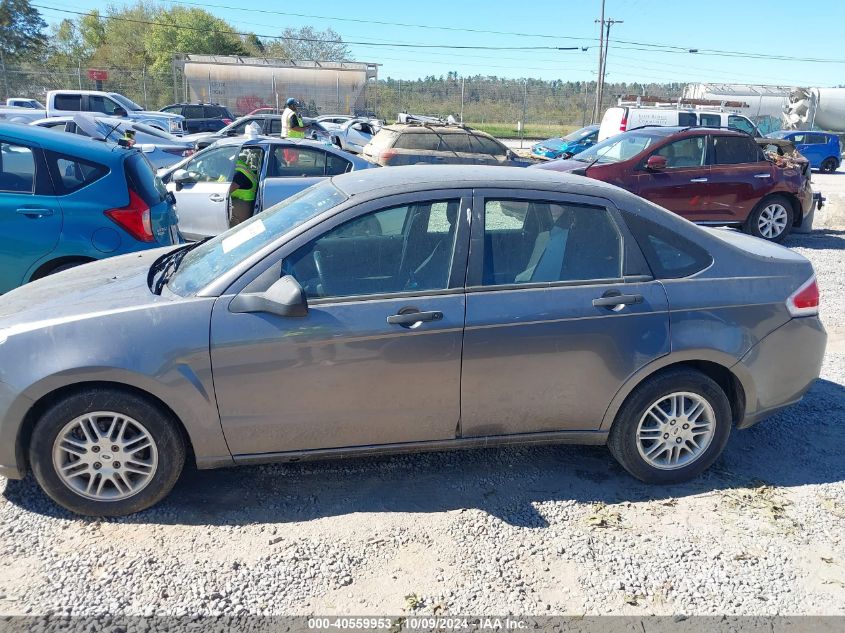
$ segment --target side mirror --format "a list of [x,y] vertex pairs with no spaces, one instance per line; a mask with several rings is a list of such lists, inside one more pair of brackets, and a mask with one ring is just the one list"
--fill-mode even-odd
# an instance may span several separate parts
[[304,290],[292,275],[285,275],[264,292],[256,293],[242,293],[235,297],[228,306],[231,313],[267,313],[285,317],[305,317],[309,311]]
[[113,113],[113,116],[118,117],[128,117],[128,113],[126,109],[122,107],[118,106],[119,107],[116,107]]
[[667,168],[667,160],[664,156],[653,155],[648,158],[646,165],[646,169],[652,171],[661,171]]
[[172,180],[177,183],[187,183],[194,182],[196,179],[195,174],[191,172],[184,169],[179,169],[174,172],[172,176]]

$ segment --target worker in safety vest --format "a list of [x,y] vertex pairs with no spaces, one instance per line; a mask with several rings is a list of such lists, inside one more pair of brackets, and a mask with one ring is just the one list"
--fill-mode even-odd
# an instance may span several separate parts
[[241,153],[236,162],[235,173],[229,191],[231,203],[231,210],[229,223],[230,228],[250,218],[253,214],[259,178],[256,170],[247,162],[248,157]]
[[299,105],[298,101],[292,97],[286,100],[286,107],[282,114],[282,123],[281,136],[289,138],[305,138],[305,131],[304,122],[297,112]]

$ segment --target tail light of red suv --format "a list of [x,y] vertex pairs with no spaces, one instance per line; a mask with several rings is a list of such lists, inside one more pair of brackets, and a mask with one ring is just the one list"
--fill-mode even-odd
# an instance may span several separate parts
[[105,215],[125,230],[134,238],[142,242],[154,242],[154,236],[152,228],[151,211],[149,207],[133,189],[129,188],[129,203],[123,207],[106,210]]
[[820,294],[815,275],[813,275],[810,279],[797,289],[787,300],[787,307],[789,312],[793,317],[808,316],[813,316],[819,313]]

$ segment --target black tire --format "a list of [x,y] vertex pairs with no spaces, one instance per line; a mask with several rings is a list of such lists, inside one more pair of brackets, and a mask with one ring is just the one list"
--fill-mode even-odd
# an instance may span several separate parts
[[[654,484],[670,484],[683,482],[696,477],[709,468],[722,452],[729,438],[732,424],[731,408],[725,393],[717,383],[698,371],[687,369],[675,369],[663,372],[647,380],[630,395],[620,409],[611,428],[608,440],[608,447],[615,458],[632,476],[644,482]],[[696,458],[686,465],[672,470],[666,470],[655,467],[644,459],[638,448],[637,432],[640,421],[651,407],[662,399],[676,392],[689,392],[705,399],[711,406],[715,415],[715,426],[709,446]]]
[[[783,241],[790,232],[793,226],[794,212],[791,201],[786,197],[779,195],[774,195],[765,198],[759,202],[748,217],[743,227],[743,231],[754,236],[768,241],[779,242]],[[786,221],[784,226],[780,233],[769,235],[763,233],[760,228],[761,220],[761,216],[765,213],[771,213],[772,207],[781,207],[786,213]]]
[[[35,424],[29,448],[29,459],[35,478],[43,490],[57,503],[75,513],[90,516],[122,516],[143,510],[157,503],[169,493],[180,475],[185,459],[185,441],[174,420],[157,406],[137,395],[119,390],[90,388],[70,395],[50,407]],[[53,459],[53,448],[58,436],[67,424],[83,414],[102,411],[112,412],[129,417],[141,424],[151,436],[157,451],[157,465],[148,483],[135,494],[119,500],[98,500],[88,498],[76,492],[59,477]]]
[[837,169],[839,165],[838,160],[832,157],[829,157],[822,162],[820,166],[820,171],[826,173],[834,173]]

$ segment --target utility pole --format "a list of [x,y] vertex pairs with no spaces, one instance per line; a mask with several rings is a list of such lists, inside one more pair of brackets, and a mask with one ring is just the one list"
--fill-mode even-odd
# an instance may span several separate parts
[[604,59],[604,44],[605,0],[601,0],[601,18],[595,22],[600,23],[600,33],[599,56],[598,75],[596,89],[596,98],[593,115],[593,123],[597,122],[599,116],[602,72]]
[[603,22],[604,29],[606,29],[603,39],[603,51],[601,57],[601,70],[597,88],[596,113],[595,122],[598,122],[602,114],[601,112],[606,74],[607,59],[610,37],[610,32],[612,25],[624,23],[623,21],[610,18]]

